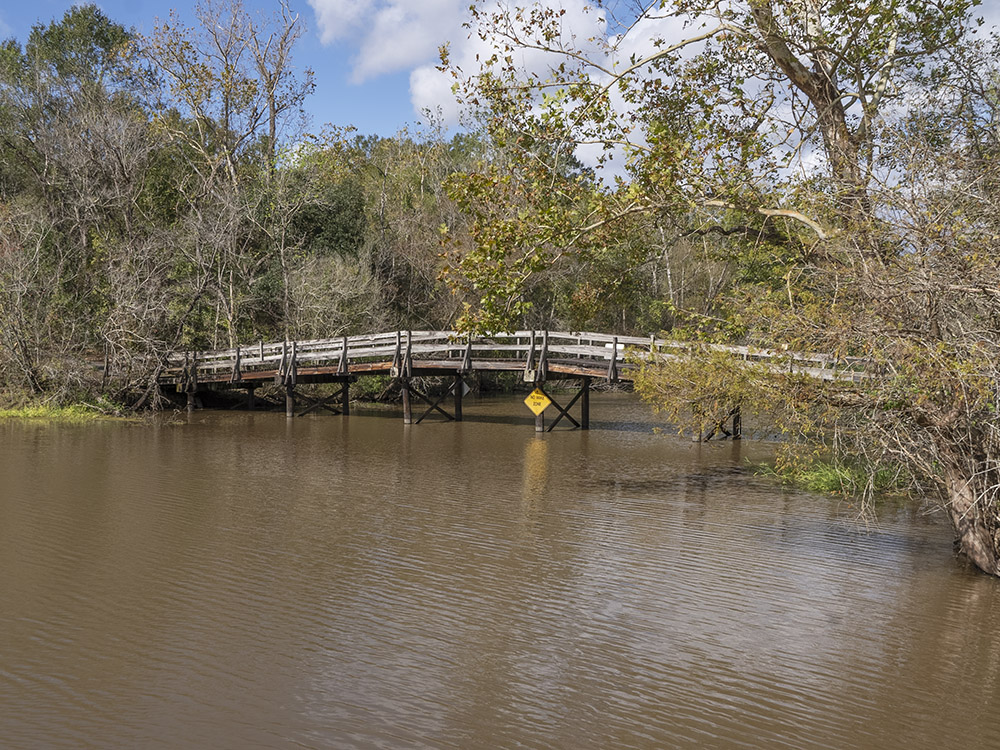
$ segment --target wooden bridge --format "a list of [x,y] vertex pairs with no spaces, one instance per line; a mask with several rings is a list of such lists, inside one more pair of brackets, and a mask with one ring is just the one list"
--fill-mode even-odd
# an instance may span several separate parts
[[[547,428],[550,432],[564,418],[578,428],[589,429],[589,396],[592,380],[631,381],[639,363],[648,359],[679,356],[685,345],[653,337],[619,336],[585,332],[524,331],[475,337],[452,331],[399,331],[384,333],[304,341],[265,342],[223,350],[170,354],[162,379],[187,395],[188,409],[194,409],[201,389],[246,389],[248,407],[253,409],[255,389],[268,383],[284,387],[286,416],[291,417],[323,409],[342,415],[350,414],[350,384],[362,375],[389,374],[400,384],[404,422],[418,424],[435,411],[449,420],[462,421],[462,399],[468,388],[466,377],[475,372],[521,372],[523,379],[547,396],[558,414]],[[775,370],[801,373],[828,381],[865,378],[862,360],[844,360],[822,355],[801,354],[731,346],[708,346]],[[545,389],[545,382],[556,379],[577,381],[580,388],[564,408]],[[442,395],[435,399],[414,387],[413,378],[444,377],[450,382]],[[314,383],[336,384],[335,392],[321,399],[307,394],[299,386]],[[739,412],[734,409],[732,434],[722,426],[724,433],[739,437]],[[413,401],[422,401],[426,409],[414,419]],[[547,429],[540,413],[536,420],[536,430]],[[451,413],[443,405],[450,396],[453,404]],[[578,404],[578,420],[569,411]]]

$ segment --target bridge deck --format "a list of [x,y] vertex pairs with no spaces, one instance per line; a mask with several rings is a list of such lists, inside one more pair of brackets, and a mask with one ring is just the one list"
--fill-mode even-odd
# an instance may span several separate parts
[[[473,372],[504,372],[521,373],[525,369],[523,363],[512,361],[473,361],[467,366],[463,366],[463,360],[418,360],[414,359],[409,377],[436,377]],[[297,366],[295,379],[297,383],[308,383],[335,382],[345,377],[381,374],[394,374],[392,361],[376,362],[357,362],[348,364],[346,373],[337,365],[311,366]],[[221,384],[237,387],[259,384],[284,383],[285,373],[278,369],[257,369],[253,370],[242,370],[238,379],[234,379],[231,372],[216,370],[199,374],[197,382],[202,385]],[[599,379],[607,377],[608,364],[599,362],[569,362],[556,360],[548,362],[547,371],[549,378],[585,378]],[[630,381],[633,365],[619,363],[619,381]],[[174,375],[173,380],[178,383],[182,382],[181,375]]]

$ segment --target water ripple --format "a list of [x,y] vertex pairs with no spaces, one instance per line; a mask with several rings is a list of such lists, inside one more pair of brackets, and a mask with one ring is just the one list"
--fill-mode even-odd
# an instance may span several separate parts
[[902,511],[889,512],[871,534],[853,527],[830,499],[782,490],[747,474],[744,457],[767,446],[697,446],[651,434],[650,425],[620,417],[620,396],[594,397],[595,418],[628,428],[535,436],[528,426],[495,419],[511,402],[481,403],[484,420],[406,428],[389,418],[287,420],[272,414],[201,415],[189,426],[27,432],[7,425],[0,434],[0,659],[0,745],[13,748],[218,747],[398,748],[925,747],[1000,745],[994,710],[1000,706],[1000,648],[990,636],[1000,624],[1000,600],[993,581],[970,574],[951,559],[944,524]]

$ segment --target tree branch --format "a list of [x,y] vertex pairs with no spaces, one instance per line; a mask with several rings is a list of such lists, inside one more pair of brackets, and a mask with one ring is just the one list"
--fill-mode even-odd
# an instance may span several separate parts
[[[820,224],[801,213],[790,209],[771,209],[760,207],[755,210],[760,214],[767,217],[782,217],[792,219],[801,223],[813,230],[820,239],[825,240],[829,239],[833,235],[824,229]],[[705,202],[704,206],[725,208],[735,210],[742,210],[734,204],[719,200],[710,200]]]

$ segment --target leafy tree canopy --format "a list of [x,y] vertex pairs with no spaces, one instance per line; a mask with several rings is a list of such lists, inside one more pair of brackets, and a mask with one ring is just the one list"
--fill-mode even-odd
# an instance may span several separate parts
[[[514,327],[527,310],[531,279],[630,239],[640,253],[618,256],[623,264],[645,262],[641,249],[673,252],[697,242],[724,270],[695,303],[682,308],[671,295],[674,334],[689,345],[689,356],[651,364],[641,385],[645,395],[677,421],[701,429],[719,421],[737,403],[790,435],[788,461],[799,461],[816,449],[872,469],[892,465],[926,492],[936,487],[953,521],[962,549],[981,569],[1000,575],[1000,430],[994,401],[1000,379],[997,207],[994,115],[996,75],[984,42],[976,42],[975,1],[862,3],[816,0],[752,0],[740,2],[665,0],[637,8],[613,2],[592,7],[605,31],[595,37],[575,36],[565,27],[566,10],[540,5],[497,9],[488,3],[475,7],[473,31],[496,47],[475,72],[452,68],[458,88],[507,151],[509,164],[454,179],[453,192],[474,218],[475,249],[456,259],[454,277],[481,297],[466,319],[470,328]],[[824,380],[726,358],[698,342],[723,342],[786,352],[815,352],[847,363],[848,374]],[[612,177],[588,181],[566,173],[566,156],[596,143],[605,166],[625,162]],[[546,56],[543,70],[528,70],[523,64],[528,52]],[[658,243],[635,243],[636,232],[669,237]]]

